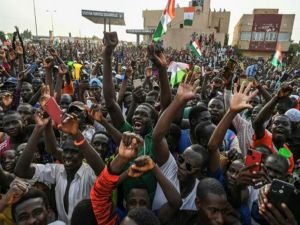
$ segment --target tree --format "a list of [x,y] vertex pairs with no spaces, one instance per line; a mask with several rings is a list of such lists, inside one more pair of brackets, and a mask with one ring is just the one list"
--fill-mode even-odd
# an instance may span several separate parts
[[100,38],[95,35],[93,35],[92,38],[92,40],[100,40]]
[[4,40],[6,40],[5,33],[2,31],[0,31],[0,39],[3,43]]
[[21,37],[24,39],[31,39],[32,37],[32,32],[29,30],[27,29],[22,32],[24,33],[21,33]]

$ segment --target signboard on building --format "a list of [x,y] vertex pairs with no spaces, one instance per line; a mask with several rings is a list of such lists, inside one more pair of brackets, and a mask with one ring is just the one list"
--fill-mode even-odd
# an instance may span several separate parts
[[253,23],[251,40],[250,43],[249,50],[258,51],[275,51],[276,49],[278,36],[280,29],[282,17],[282,15],[278,14],[256,14],[258,15],[254,15],[254,19]]

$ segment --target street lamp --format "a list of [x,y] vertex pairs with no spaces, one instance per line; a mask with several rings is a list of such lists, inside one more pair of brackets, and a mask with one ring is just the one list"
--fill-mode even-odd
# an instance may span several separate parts
[[37,24],[36,11],[35,4],[35,0],[33,0],[33,4],[34,14],[35,23],[36,37],[38,36]]
[[54,32],[53,19],[53,13],[57,12],[55,11],[57,10],[46,10],[46,12],[50,13],[51,17],[52,33],[53,37],[54,36]]

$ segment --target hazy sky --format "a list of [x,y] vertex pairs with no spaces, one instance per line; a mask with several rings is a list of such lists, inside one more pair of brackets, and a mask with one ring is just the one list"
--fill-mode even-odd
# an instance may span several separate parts
[[[70,31],[73,36],[89,36],[96,35],[102,38],[103,29],[103,25],[97,25],[86,19],[81,16],[81,9],[86,9],[104,11],[119,11],[125,13],[125,20],[126,26],[112,26],[112,30],[118,31],[118,34],[121,40],[136,41],[135,35],[126,34],[125,29],[143,28],[142,10],[147,9],[162,9],[165,7],[167,0],[81,0],[35,0],[37,15],[38,35],[48,35],[48,31],[51,30],[51,10],[53,14],[54,31],[55,35],[60,35],[67,36]],[[300,40],[300,17],[296,13],[300,10],[300,0],[211,0],[211,9],[216,9],[217,11],[221,8],[231,11],[230,26],[229,32],[231,41],[234,27],[243,13],[252,13],[253,8],[279,8],[279,13],[288,14],[296,14],[292,38],[295,42]],[[33,9],[33,0],[1,0],[0,15],[0,29],[6,32],[10,32],[14,31],[14,26],[18,25],[21,31],[28,28],[35,34],[34,16]],[[188,5],[189,0],[176,0],[176,4],[178,4],[182,7]]]

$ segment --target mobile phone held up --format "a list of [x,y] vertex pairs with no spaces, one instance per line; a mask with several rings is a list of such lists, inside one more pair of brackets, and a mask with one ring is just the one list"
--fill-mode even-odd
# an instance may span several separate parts
[[300,209],[299,205],[300,199],[300,194],[295,192],[295,186],[287,182],[276,179],[275,178],[272,182],[269,193],[268,194],[268,201],[278,209],[282,209],[281,204],[285,203],[296,219],[298,222],[300,218]]
[[[246,166],[249,166],[257,163],[260,164],[262,162],[263,154],[260,152],[253,149],[248,149],[246,158],[245,163]],[[254,166],[249,170],[252,172],[256,171],[260,171],[261,170],[261,166],[259,165],[255,166]]]
[[62,111],[56,101],[54,97],[50,97],[46,103],[45,105],[45,109],[49,116],[54,122],[56,126],[60,124],[61,124],[62,120]]

